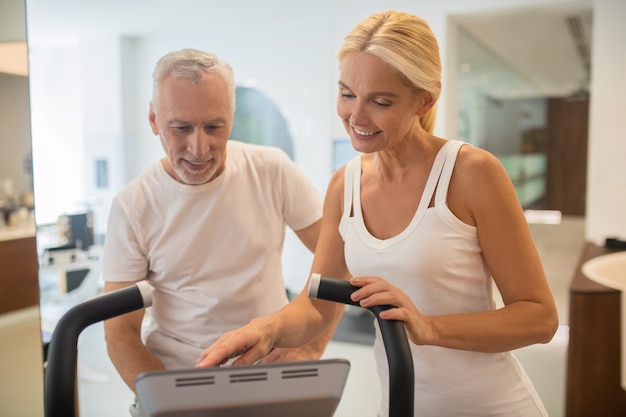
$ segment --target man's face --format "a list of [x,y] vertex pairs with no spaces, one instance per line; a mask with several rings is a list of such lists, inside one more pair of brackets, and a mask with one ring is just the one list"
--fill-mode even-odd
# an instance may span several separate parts
[[167,76],[162,82],[157,102],[151,103],[150,107],[149,120],[153,133],[160,136],[161,142],[167,157],[164,161],[164,166],[169,175],[181,183],[195,185],[206,183],[214,179],[224,171],[226,159],[226,145],[232,128],[234,113],[232,98],[226,83],[219,73],[211,73],[205,75],[199,84],[195,84],[188,80],[171,76]]

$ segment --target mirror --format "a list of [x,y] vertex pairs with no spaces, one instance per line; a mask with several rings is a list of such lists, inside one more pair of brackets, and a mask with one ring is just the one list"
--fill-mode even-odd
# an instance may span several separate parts
[[0,367],[2,374],[0,385],[0,414],[15,416],[39,416],[43,414],[43,352],[40,325],[38,267],[33,204],[28,65],[26,35],[25,4],[23,0],[3,0],[0,4],[0,146],[2,150],[0,154]]
[[[592,11],[590,6],[546,13],[539,16],[534,9],[458,17],[459,30],[458,101],[459,118],[458,137],[488,150],[498,157],[509,174],[521,204],[525,209],[557,211],[564,216],[585,216],[587,141],[587,128],[589,96],[592,19]],[[521,32],[525,34],[525,44],[534,46],[518,48],[515,56],[501,53],[510,46],[510,38],[520,37]],[[533,34],[526,33],[529,26],[533,27]],[[547,59],[553,55],[559,59]]]

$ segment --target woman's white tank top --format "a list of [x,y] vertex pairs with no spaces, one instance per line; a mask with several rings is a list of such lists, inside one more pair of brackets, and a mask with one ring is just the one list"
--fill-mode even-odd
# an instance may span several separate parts
[[[478,241],[476,228],[460,221],[448,208],[446,202],[448,188],[458,152],[464,142],[448,140],[438,152],[414,217],[404,231],[388,239],[378,239],[370,234],[363,220],[360,198],[361,159],[359,155],[346,165],[344,184],[344,212],[338,229],[343,239],[346,264],[352,276],[380,276],[408,294],[418,309],[425,315],[471,313],[495,309],[495,303],[492,290],[492,280]],[[521,365],[511,353],[484,353],[450,349],[434,346],[418,346],[411,344],[415,373],[415,416],[481,416],[547,416],[547,412]],[[387,416],[389,402],[387,357],[376,322],[376,337],[374,349],[381,385],[381,397],[379,416]],[[428,207],[434,196],[434,206]]]

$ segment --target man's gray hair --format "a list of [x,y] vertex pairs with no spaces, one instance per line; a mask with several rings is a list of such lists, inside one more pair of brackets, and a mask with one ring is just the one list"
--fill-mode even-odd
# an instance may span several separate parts
[[230,92],[234,110],[235,94],[235,84],[233,71],[230,65],[226,62],[219,59],[215,54],[193,49],[182,49],[182,50],[170,52],[159,59],[153,72],[153,88],[152,101],[155,105],[158,99],[161,82],[169,75],[179,78],[185,79],[197,84],[201,81],[204,75],[210,73],[219,73],[226,82]]

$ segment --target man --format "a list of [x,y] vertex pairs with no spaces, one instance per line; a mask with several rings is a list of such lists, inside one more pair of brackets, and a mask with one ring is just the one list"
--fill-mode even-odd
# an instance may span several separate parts
[[[280,149],[247,144],[228,140],[233,125],[235,84],[231,67],[210,53],[187,49],[167,54],[159,60],[153,73],[154,83],[149,118],[152,131],[159,136],[166,155],[116,196],[111,209],[104,249],[103,271],[106,293],[146,279],[154,288],[154,306],[146,312],[138,311],[108,320],[104,324],[108,353],[125,383],[134,391],[136,376],[141,372],[166,369],[194,368],[200,353],[214,342],[223,332],[240,327],[255,317],[266,315],[281,308],[287,301],[281,270],[281,254],[286,224],[292,228],[306,247],[313,252],[319,234],[322,203],[319,193],[289,158]],[[264,361],[318,359],[332,335],[328,332],[304,348],[273,351]]]

